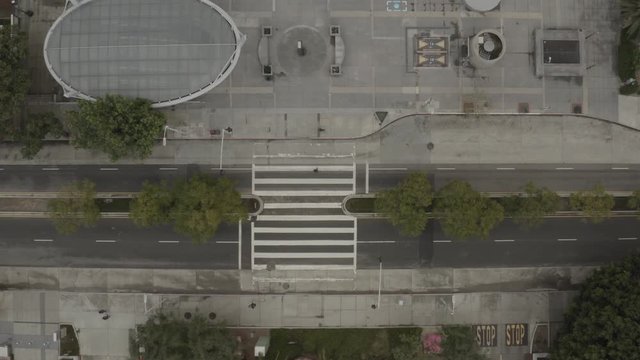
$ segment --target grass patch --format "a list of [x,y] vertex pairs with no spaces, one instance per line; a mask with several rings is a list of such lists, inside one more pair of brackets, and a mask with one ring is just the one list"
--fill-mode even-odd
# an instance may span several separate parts
[[60,356],[80,356],[78,339],[72,325],[66,325],[60,324]]
[[271,344],[265,360],[291,360],[302,355],[313,355],[320,359],[343,360],[386,360],[391,359],[391,349],[399,344],[399,338],[401,334],[413,335],[417,338],[421,332],[421,328],[395,328],[391,329],[303,329],[299,330],[275,329],[271,331]]
[[375,198],[352,198],[347,201],[345,206],[347,210],[353,213],[375,213]]

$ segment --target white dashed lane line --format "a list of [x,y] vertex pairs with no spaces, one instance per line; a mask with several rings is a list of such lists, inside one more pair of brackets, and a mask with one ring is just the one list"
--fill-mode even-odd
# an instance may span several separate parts
[[175,171],[179,168],[173,167],[162,167],[158,169],[161,171]]
[[117,241],[115,240],[95,240],[96,243],[114,243]]
[[511,239],[496,239],[493,241],[499,243],[506,242],[515,242],[515,240]]
[[438,167],[440,168],[436,168],[436,170],[445,171],[452,171],[456,170],[456,168],[450,167]]
[[574,168],[570,167],[559,167],[555,169],[558,170],[563,171],[574,170]]
[[42,168],[43,171],[57,171],[60,169],[56,167],[50,167],[48,168]]
[[434,243],[450,243],[453,241],[449,240],[433,240]]
[[577,241],[577,239],[575,238],[561,238],[557,239],[557,241],[564,242],[568,242]]
[[499,167],[497,168],[496,169],[496,170],[503,171],[517,170],[515,168],[511,167]]
[[629,170],[629,168],[627,167],[613,167],[612,170]]
[[34,242],[52,242],[55,240],[51,239],[33,239]]
[[215,243],[220,244],[237,244],[240,242],[236,241],[215,241]]
[[116,168],[100,168],[100,171],[117,171],[120,169]]
[[181,241],[173,240],[159,240],[158,243],[165,244],[177,244]]
[[618,240],[625,241],[637,240],[639,238],[635,237],[619,237]]

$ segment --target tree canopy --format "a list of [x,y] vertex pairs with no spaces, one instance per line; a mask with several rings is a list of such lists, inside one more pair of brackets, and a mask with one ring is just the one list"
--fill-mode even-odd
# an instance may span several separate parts
[[611,215],[611,211],[615,204],[613,196],[607,193],[602,185],[603,184],[597,184],[592,190],[576,192],[570,195],[570,205],[573,210],[577,211],[581,211],[594,223],[599,223]]
[[233,182],[227,178],[214,178],[203,175],[197,175],[185,181],[179,181],[171,188],[165,183],[156,184],[146,183],[143,187],[142,192],[132,202],[130,215],[134,222],[141,226],[149,226],[172,222],[176,231],[192,238],[195,242],[202,243],[212,238],[221,223],[232,224],[247,217],[247,210],[239,193],[235,190]]
[[29,88],[30,80],[26,62],[28,53],[27,38],[26,33],[19,30],[18,26],[4,26],[0,28],[0,139],[12,134],[11,131],[14,128],[10,122],[12,117],[19,112]]
[[75,147],[101,151],[109,155],[112,162],[127,156],[143,159],[150,155],[154,144],[161,132],[166,120],[164,114],[152,108],[150,101],[138,98],[133,99],[118,95],[107,95],[102,98],[98,98],[95,102],[83,100],[79,101],[79,111],[69,111],[69,126],[72,136],[72,143]]
[[623,23],[623,28],[625,28],[628,36],[636,39],[640,38],[640,0],[620,0],[620,5]]
[[[627,205],[629,209],[637,211],[640,211],[640,190],[637,190],[632,193],[633,194],[629,197]],[[640,212],[638,215],[638,216],[640,220]]]
[[515,222],[528,228],[534,227],[540,225],[543,221],[545,216],[554,214],[560,207],[561,198],[558,194],[545,187],[537,187],[532,182],[528,182],[524,189],[524,194],[504,199],[503,204],[508,215],[512,216]]
[[441,223],[443,230],[447,235],[462,239],[468,238],[476,236],[486,238],[491,230],[504,219],[504,210],[502,206],[496,202],[484,196],[473,189],[469,183],[455,179],[439,190],[434,201],[434,213]]
[[140,355],[138,351],[140,347],[144,347],[144,355],[145,359],[162,360],[182,360],[186,359],[201,360],[234,360],[235,342],[226,329],[218,325],[210,324],[203,316],[196,314],[188,321],[178,319],[172,316],[163,314],[154,314],[142,325],[138,325],[137,332],[136,346],[131,347],[132,354],[135,359]]
[[24,158],[31,159],[42,149],[44,137],[49,134],[54,137],[58,138],[65,134],[61,121],[51,112],[46,112],[42,113],[29,114],[27,121],[22,130],[18,131],[18,140],[24,145],[21,149],[21,153]]
[[77,231],[79,227],[89,227],[94,225],[100,218],[100,211],[95,199],[96,193],[95,188],[95,184],[88,180],[84,180],[63,186],[58,197],[50,200],[48,204],[50,215],[56,229],[59,233],[67,235]]
[[565,315],[564,326],[560,332],[552,350],[553,359],[574,360],[623,360],[640,359],[638,351],[640,344],[640,255],[636,254],[627,258],[620,262],[608,265],[594,271],[582,285],[579,293]]
[[426,175],[422,173],[412,173],[396,187],[392,189],[383,191],[378,194],[375,201],[375,205],[376,211],[388,216],[390,221],[394,226],[399,228],[401,233],[405,235],[414,237],[419,235],[426,229],[429,214],[428,209],[432,202],[433,194],[431,185]]

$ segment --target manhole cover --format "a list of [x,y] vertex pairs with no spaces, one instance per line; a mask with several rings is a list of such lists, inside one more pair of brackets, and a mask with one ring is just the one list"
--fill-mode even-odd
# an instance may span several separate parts
[[214,312],[210,312],[208,316],[210,320],[214,320],[217,316],[218,315]]
[[325,64],[327,58],[328,46],[324,36],[316,29],[308,26],[296,26],[286,30],[278,41],[277,50],[277,55],[279,63],[287,75],[308,75],[322,68]]
[[184,314],[184,318],[188,320],[191,319],[192,315],[190,312],[185,312]]

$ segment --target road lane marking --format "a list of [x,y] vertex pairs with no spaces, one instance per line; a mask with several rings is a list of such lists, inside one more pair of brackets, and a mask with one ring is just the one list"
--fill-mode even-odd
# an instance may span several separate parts
[[159,170],[162,171],[174,171],[178,169],[179,168],[173,167],[160,167]]
[[0,168],[0,171],[4,171],[4,168]]
[[510,239],[495,239],[494,242],[513,242],[516,240]]
[[451,240],[433,240],[434,243],[450,243],[453,241]]
[[381,240],[379,241],[358,241],[358,243],[363,244],[373,244],[380,243],[378,244],[387,243],[396,243],[396,241],[392,240]]
[[159,240],[158,243],[176,244],[180,242],[181,241],[171,240]]
[[565,170],[574,170],[574,168],[570,167],[559,167],[554,169],[562,171]]
[[380,167],[370,167],[369,170],[372,171],[407,171],[408,169],[409,168],[397,167],[384,167],[386,168]]
[[51,239],[33,239],[34,242],[52,242],[55,240]]
[[369,178],[370,168],[369,163],[367,160],[365,163],[365,193],[368,194],[369,192]]
[[436,168],[436,170],[445,171],[452,171],[456,170],[456,168],[450,167],[440,167]]
[[627,167],[612,167],[612,170],[629,170],[629,168]]
[[499,167],[495,169],[501,171],[510,170],[516,170],[515,168],[511,167]]
[[56,167],[52,167],[50,168],[42,168],[43,171],[57,171],[60,169]]
[[100,171],[117,171],[120,169],[116,168],[100,168]]
[[557,240],[557,241],[566,242],[573,241],[577,241],[577,238],[560,238],[558,239]]
[[236,241],[215,241],[215,243],[220,244],[237,244],[240,242]]
[[635,237],[621,237],[617,239],[623,241],[628,240],[636,240],[639,238]]
[[114,243],[117,241],[115,240],[95,240],[96,243]]

